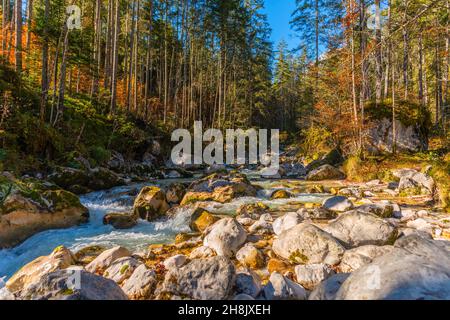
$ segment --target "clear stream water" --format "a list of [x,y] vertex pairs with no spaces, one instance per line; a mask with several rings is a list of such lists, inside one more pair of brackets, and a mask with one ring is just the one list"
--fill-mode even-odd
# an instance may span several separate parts
[[[58,246],[63,245],[75,252],[87,246],[96,245],[111,247],[120,245],[134,251],[144,250],[149,244],[161,243],[170,243],[178,233],[190,231],[188,224],[190,211],[178,213],[173,219],[163,219],[153,222],[140,221],[134,228],[125,230],[116,230],[111,226],[102,224],[105,213],[131,211],[136,193],[144,186],[150,185],[161,186],[175,182],[180,182],[189,180],[162,180],[114,188],[114,189],[96,192],[81,196],[80,201],[90,210],[90,219],[88,223],[67,229],[49,230],[36,234],[18,246],[11,249],[0,250],[0,281],[9,277],[24,265],[40,256],[47,255]],[[282,188],[271,188],[270,184],[262,183],[264,190],[260,191],[257,197],[251,197],[239,198],[228,204],[221,204],[212,202],[205,208],[216,214],[234,214],[240,205],[248,203],[253,203],[261,201],[273,208],[291,202],[321,202],[327,195],[305,194],[295,198],[280,200],[268,200],[273,191]]]

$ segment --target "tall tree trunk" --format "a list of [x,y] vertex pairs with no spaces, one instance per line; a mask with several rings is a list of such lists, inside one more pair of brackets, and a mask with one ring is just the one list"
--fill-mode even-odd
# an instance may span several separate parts
[[136,8],[136,1],[133,1],[132,11],[131,15],[131,19],[132,23],[131,24],[130,45],[129,44],[130,50],[130,55],[129,59],[128,64],[127,86],[127,90],[126,95],[127,93],[126,106],[128,111],[130,111],[131,102],[132,80],[133,69],[134,47],[135,33],[137,21],[135,14]]
[[[404,95],[404,99],[406,100],[408,99],[409,87],[409,79],[408,75],[409,61],[409,34],[406,26],[404,26],[403,29],[403,47],[404,52],[403,57],[403,78],[405,94]],[[404,10],[403,23],[406,24],[407,22],[407,18],[408,0],[404,0]]]
[[148,102],[150,86],[151,64],[152,52],[151,54],[152,47],[152,43],[151,39],[152,35],[152,31],[153,22],[152,24],[153,16],[153,0],[149,0],[149,20],[147,46],[146,62],[145,75],[145,90],[144,94],[145,108],[145,112],[144,117],[147,121],[148,117],[148,107],[149,109]]
[[315,0],[315,48],[316,62],[316,66],[315,93],[316,95],[318,90],[319,74],[319,36],[320,32],[319,27],[319,23],[320,15],[319,11],[320,9],[319,4],[319,0]]
[[392,69],[392,153],[396,155],[397,147],[397,142],[396,113],[396,104],[395,83],[395,67],[393,64]]
[[[353,18],[350,18],[352,19],[350,27],[351,29],[351,44],[352,76],[352,90],[353,110],[353,114],[355,125],[359,124],[358,123],[358,113],[357,102],[356,81],[356,72],[355,67],[356,69],[355,56],[355,36],[354,23]],[[349,16],[353,17],[354,7],[354,0],[350,0],[349,11],[350,11]]]
[[435,120],[435,125],[438,126],[441,124],[443,112],[442,111],[443,104],[442,97],[442,90],[441,71],[440,67],[441,61],[439,54],[440,50],[439,42],[436,43],[435,54],[435,107],[435,111],[436,115]]
[[20,75],[22,71],[22,0],[16,0],[15,3],[15,65],[17,73]]
[[168,38],[168,34],[167,30],[168,26],[168,2],[167,0],[165,1],[164,12],[164,120],[163,118],[164,124],[165,124],[167,120],[168,98]]
[[7,29],[9,18],[9,0],[2,0],[2,55],[6,55],[7,43]]
[[366,55],[367,43],[367,28],[366,5],[365,0],[360,0],[360,49],[362,61],[361,75],[362,77],[361,82],[360,105],[360,149],[364,154],[364,143],[363,138],[364,134],[365,108],[365,102],[369,96],[368,89],[368,64]]
[[63,45],[63,49],[61,65],[60,70],[59,89],[57,107],[57,113],[53,125],[54,127],[57,126],[58,122],[62,119],[64,111],[65,89],[66,78],[67,60],[67,55],[69,40],[69,31],[66,24],[65,26],[65,32]]
[[94,29],[94,51],[93,74],[93,78],[91,95],[94,97],[97,97],[99,89],[99,79],[101,67],[101,35],[102,31],[101,27],[102,25],[101,20],[102,0],[96,0],[95,10]]
[[419,72],[418,76],[419,86],[418,98],[421,104],[425,106],[424,99],[424,92],[423,79],[424,75],[423,68],[424,57],[423,52],[423,32],[424,31],[420,30],[419,39]]
[[389,42],[387,48],[387,62],[385,75],[384,98],[385,99],[387,99],[389,94],[389,79],[391,78],[391,74],[392,54],[393,50],[392,45],[392,41],[391,37],[392,33],[392,0],[389,0],[388,7],[388,34]]
[[111,102],[110,114],[114,115],[116,111],[117,97],[117,87],[118,65],[118,57],[119,45],[120,23],[120,11],[119,0],[116,0],[115,5],[114,31],[113,42],[113,55],[112,78]]
[[27,3],[27,25],[26,44],[26,48],[27,52],[29,52],[31,43],[31,34],[33,18],[33,0],[28,0]]
[[380,0],[375,0],[376,12],[376,43],[375,41],[376,49],[376,101],[378,105],[381,101],[382,95],[382,79],[383,75],[382,58],[382,50],[381,45],[382,37],[381,14],[381,9]]
[[450,54],[449,47],[450,43],[450,29],[449,25],[450,17],[449,18],[450,10],[450,1],[448,0],[446,2],[447,21],[446,28],[445,51],[444,64],[444,68],[443,91],[444,89],[443,95],[443,99],[444,105],[447,110],[443,110],[444,114],[444,125],[443,127],[445,134],[448,129],[446,116],[450,110],[449,102],[449,88],[448,84],[449,76]]
[[113,13],[114,15],[114,5],[113,0],[108,0],[108,8],[106,37],[105,50],[104,74],[104,89],[111,89],[110,85],[111,71],[111,58],[114,54],[112,47],[112,40],[114,33],[114,26],[113,22],[114,18]]
[[138,74],[139,52],[139,26],[138,22],[140,18],[140,0],[137,0],[136,18],[135,29],[135,37],[134,44],[135,42],[134,59],[134,109],[137,114],[139,112],[138,103]]
[[[15,14],[15,7],[13,4],[12,13],[12,17],[10,18],[7,30],[8,30],[7,34],[8,38],[7,43],[7,60],[9,61],[10,58],[13,53],[12,54],[14,47],[15,21],[16,23]],[[12,4],[8,3],[8,10],[11,10],[11,5]]]
[[63,42],[63,38],[65,34],[66,26],[64,23],[64,27],[61,31],[60,35],[58,39],[54,57],[53,64],[53,93],[52,98],[50,120],[50,124],[53,124],[55,104],[57,98],[58,80],[58,76],[59,56],[61,43]]
[[[43,29],[42,57],[42,61],[41,84],[41,90],[40,113],[40,118],[41,122],[45,122],[45,114],[48,94],[49,84],[48,74],[49,74],[48,70],[49,50],[48,32],[48,28],[47,24],[44,24]],[[50,0],[43,0],[44,4],[44,20],[49,20]]]

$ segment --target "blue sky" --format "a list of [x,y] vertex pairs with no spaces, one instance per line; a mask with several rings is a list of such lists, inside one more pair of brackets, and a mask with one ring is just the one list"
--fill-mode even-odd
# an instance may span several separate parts
[[291,15],[295,8],[295,0],[265,0],[265,12],[268,16],[268,20],[272,29],[272,40],[274,43],[274,48],[276,49],[278,44],[281,40],[285,40],[288,44],[289,49],[295,49],[298,45],[298,39],[295,38],[294,33],[291,29],[289,23],[291,19]]

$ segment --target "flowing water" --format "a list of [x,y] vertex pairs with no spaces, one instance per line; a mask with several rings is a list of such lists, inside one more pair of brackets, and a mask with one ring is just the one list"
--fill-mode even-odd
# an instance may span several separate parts
[[[163,186],[175,182],[185,182],[190,180],[163,180],[142,184],[137,184],[91,193],[80,198],[81,202],[90,210],[90,219],[88,223],[67,229],[49,230],[36,234],[18,246],[12,249],[0,250],[0,279],[9,277],[24,265],[40,256],[47,255],[58,246],[63,245],[75,252],[87,246],[96,245],[107,247],[121,245],[133,251],[143,250],[151,244],[158,243],[170,243],[178,233],[189,232],[189,219],[191,211],[183,209],[172,219],[164,219],[154,222],[139,221],[138,225],[131,229],[123,230],[116,230],[111,226],[103,224],[103,217],[106,213],[130,211],[137,193],[145,185]],[[251,197],[239,198],[227,204],[211,202],[204,208],[216,214],[234,214],[240,205],[249,203],[262,202],[273,208],[292,202],[309,202],[318,203],[324,200],[325,195],[313,195],[309,194],[299,195],[295,198],[276,200],[268,200],[273,191],[284,188],[272,188],[266,182],[259,182],[265,189],[259,192],[257,197]]]

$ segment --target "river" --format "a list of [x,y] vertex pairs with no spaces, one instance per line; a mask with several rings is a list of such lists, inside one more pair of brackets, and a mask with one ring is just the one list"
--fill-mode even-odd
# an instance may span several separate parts
[[[106,213],[130,211],[137,193],[144,186],[163,186],[171,183],[193,181],[186,179],[170,179],[166,180],[157,180],[147,183],[135,184],[102,191],[94,192],[80,197],[81,202],[90,210],[90,219],[88,223],[67,229],[49,230],[34,235],[18,246],[11,249],[0,250],[0,279],[7,279],[23,266],[40,256],[47,255],[58,246],[63,245],[75,252],[87,246],[96,245],[107,247],[111,247],[119,245],[126,247],[134,252],[143,250],[151,244],[172,242],[177,234],[190,231],[189,225],[190,210],[183,210],[172,219],[164,218],[155,222],[140,221],[134,228],[125,230],[116,230],[111,226],[103,224],[103,217]],[[262,202],[273,208],[292,202],[303,202],[320,203],[328,195],[310,194],[301,194],[289,199],[272,200],[268,199],[274,190],[283,189],[290,190],[279,186],[274,187],[269,180],[256,182],[264,188],[256,197],[239,198],[227,204],[221,204],[213,202],[209,203],[206,209],[216,214],[234,214],[241,204]]]

